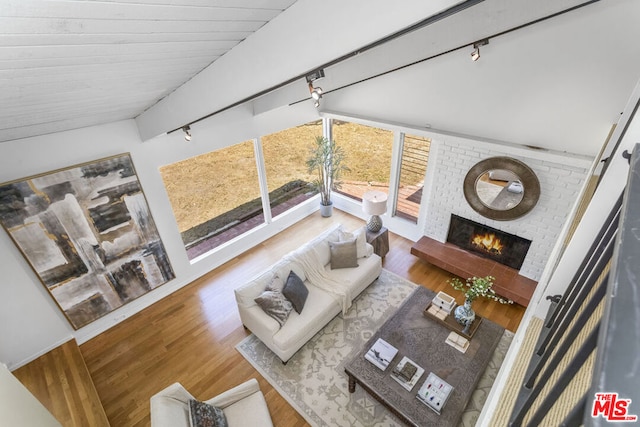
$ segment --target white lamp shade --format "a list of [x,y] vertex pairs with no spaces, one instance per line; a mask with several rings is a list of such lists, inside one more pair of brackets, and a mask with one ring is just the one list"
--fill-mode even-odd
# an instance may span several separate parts
[[362,198],[363,202],[363,210],[365,214],[372,215],[381,215],[385,213],[387,208],[387,194],[381,191],[373,190],[365,193]]

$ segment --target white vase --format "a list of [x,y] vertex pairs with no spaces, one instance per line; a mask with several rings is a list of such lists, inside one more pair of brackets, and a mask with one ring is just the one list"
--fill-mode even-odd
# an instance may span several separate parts
[[320,213],[322,217],[330,217],[332,214],[333,204],[331,201],[329,205],[323,205],[321,202],[320,207]]
[[475,318],[475,311],[471,308],[472,300],[466,298],[464,304],[457,307],[454,312],[454,317],[457,322],[463,326],[464,326],[463,333],[468,334],[471,326]]

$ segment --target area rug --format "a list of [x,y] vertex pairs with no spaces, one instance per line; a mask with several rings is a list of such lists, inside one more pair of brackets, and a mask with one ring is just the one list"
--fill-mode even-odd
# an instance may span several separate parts
[[[259,339],[251,334],[235,347],[293,407],[314,427],[326,426],[404,426],[402,422],[358,386],[353,394],[348,393],[348,381],[343,367],[362,347],[375,332],[416,288],[416,285],[384,269],[379,278],[356,299],[348,312],[333,319],[284,365]],[[461,419],[460,426],[474,426],[513,337],[513,333],[505,331],[486,370],[481,378]]]

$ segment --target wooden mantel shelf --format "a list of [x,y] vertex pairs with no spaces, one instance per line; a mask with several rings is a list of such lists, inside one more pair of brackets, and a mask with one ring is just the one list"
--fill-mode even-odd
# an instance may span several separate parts
[[519,304],[526,307],[530,301],[538,282],[520,275],[517,270],[494,261],[481,257],[449,243],[443,243],[424,236],[410,248],[412,254],[455,275],[464,279],[475,276],[479,277],[492,276],[496,278],[493,288],[498,295],[510,299]]

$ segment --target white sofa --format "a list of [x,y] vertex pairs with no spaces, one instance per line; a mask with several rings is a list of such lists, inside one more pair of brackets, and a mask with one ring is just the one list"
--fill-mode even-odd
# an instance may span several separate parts
[[[285,256],[269,269],[234,291],[241,320],[246,328],[254,334],[285,363],[310,339],[334,317],[349,305],[349,300],[345,305],[340,297],[325,289],[322,283],[314,283],[308,277],[318,277],[316,268],[320,268],[327,279],[334,285],[339,283],[353,300],[379,276],[382,268],[381,258],[373,252],[373,247],[366,242],[366,232],[365,228],[354,231],[352,235],[357,236],[357,267],[347,268],[331,269],[331,251],[329,243],[339,241],[346,236],[341,224],[332,227],[301,247]],[[307,300],[300,314],[293,310],[282,327],[254,301],[276,277],[287,278],[291,270],[302,279],[308,290]],[[309,267],[308,259],[313,259],[316,265]]]
[[[260,426],[273,426],[269,411],[263,394],[256,379],[253,378],[213,398],[209,399],[205,403],[221,408],[225,416],[229,427]],[[174,383],[150,398],[151,427],[187,427],[191,425],[189,417],[189,399],[196,399],[179,383]]]

